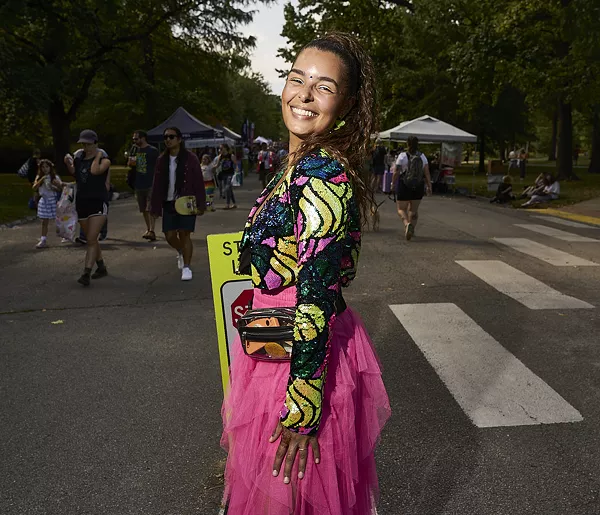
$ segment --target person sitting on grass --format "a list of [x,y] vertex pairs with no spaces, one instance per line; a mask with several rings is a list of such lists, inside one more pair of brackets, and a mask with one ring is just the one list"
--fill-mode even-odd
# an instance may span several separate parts
[[504,176],[501,184],[499,184],[496,195],[490,200],[490,203],[495,203],[504,204],[516,199],[512,192],[512,179],[510,175]]
[[560,185],[558,181],[552,176],[548,174],[547,178],[548,185],[544,187],[544,188],[541,194],[534,194],[529,201],[522,205],[521,207],[528,207],[533,205],[558,199],[560,194]]
[[544,173],[540,173],[535,180],[534,184],[527,187],[523,191],[519,197],[521,199],[530,198],[534,195],[538,195],[542,194],[545,187],[549,185],[548,178],[551,177],[550,174],[546,175]]

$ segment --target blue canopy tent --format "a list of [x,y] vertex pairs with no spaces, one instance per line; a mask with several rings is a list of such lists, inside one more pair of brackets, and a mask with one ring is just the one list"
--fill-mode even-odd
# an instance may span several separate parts
[[222,132],[209,125],[202,122],[188,112],[183,107],[179,107],[170,117],[159,125],[148,131],[148,141],[152,143],[159,143],[163,141],[163,133],[166,128],[171,127],[177,127],[182,133],[184,139],[212,139],[222,137]]

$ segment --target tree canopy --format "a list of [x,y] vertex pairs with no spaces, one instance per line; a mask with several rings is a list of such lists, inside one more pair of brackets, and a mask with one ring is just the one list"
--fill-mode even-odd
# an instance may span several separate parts
[[[495,152],[505,155],[507,149],[525,141],[535,140],[540,117],[548,119],[558,134],[558,173],[564,178],[574,178],[571,159],[573,148],[579,144],[573,141],[573,108],[585,116],[593,149],[600,153],[600,134],[594,126],[600,127],[598,103],[600,55],[600,4],[595,0],[438,0],[387,1],[383,0],[300,0],[295,4],[288,3],[285,8],[285,24],[282,33],[289,43],[279,54],[290,62],[300,49],[315,36],[330,30],[348,31],[359,37],[371,54],[377,71],[382,123],[386,127],[426,113],[456,124],[478,134],[482,146],[487,143]],[[600,171],[600,154],[596,154],[598,165],[589,171]]]
[[[155,126],[181,104],[210,123],[220,123],[239,130],[242,120],[255,114],[259,115],[256,122],[262,132],[276,136],[280,128],[276,116],[277,102],[262,79],[249,71],[248,55],[254,44],[254,37],[245,37],[239,31],[240,26],[252,20],[252,4],[269,3],[273,0],[107,0],[99,3],[94,0],[5,0],[0,8],[3,23],[0,30],[0,110],[5,120],[4,131],[26,134],[30,141],[38,142],[50,131],[58,161],[68,151],[72,128],[94,127],[114,145],[131,129]],[[257,98],[265,108],[257,113]]]

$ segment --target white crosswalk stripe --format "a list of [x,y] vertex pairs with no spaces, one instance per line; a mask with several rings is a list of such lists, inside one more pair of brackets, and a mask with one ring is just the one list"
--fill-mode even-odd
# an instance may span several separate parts
[[599,264],[584,259],[536,242],[525,238],[493,238],[494,241],[510,247],[518,251],[536,258],[555,266],[600,266]]
[[579,235],[560,230],[555,228],[537,224],[514,224],[515,226],[558,239],[569,242],[577,242],[600,243],[600,240]]
[[432,304],[414,304],[390,305],[391,310],[399,320],[466,414],[477,427],[494,427],[576,422],[583,420],[581,414],[553,389],[479,326],[455,304],[450,303]]
[[600,230],[600,226],[594,226],[581,223],[570,220],[555,217],[538,215],[532,215],[533,218],[539,219],[548,222],[566,226],[585,229],[593,229]]
[[532,310],[551,309],[588,309],[595,307],[590,304],[570,296],[565,295],[534,278],[501,261],[495,260],[458,260],[457,263],[500,292],[514,299]]

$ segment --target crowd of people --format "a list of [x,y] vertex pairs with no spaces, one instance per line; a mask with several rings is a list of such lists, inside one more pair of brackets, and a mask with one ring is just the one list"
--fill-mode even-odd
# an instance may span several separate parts
[[[155,146],[149,144],[146,131],[138,130],[133,133],[131,149],[126,154],[128,168],[127,183],[133,189],[137,206],[146,227],[141,237],[153,243],[157,239],[155,227],[157,218],[162,217],[162,230],[169,245],[177,251],[177,259],[182,281],[192,280],[190,264],[193,248],[190,235],[195,230],[195,218],[206,210],[215,211],[215,194],[217,190],[225,203],[224,209],[237,209],[234,189],[235,175],[239,173],[237,187],[253,169],[264,187],[287,156],[287,144],[281,143],[246,146],[235,149],[226,143],[213,147],[186,149],[182,134],[176,126],[165,130],[163,136],[165,149],[161,154]],[[57,173],[53,161],[42,159],[40,151],[36,149],[26,165],[27,176],[34,192],[30,204],[37,209],[37,216],[41,223],[41,236],[35,247],[39,249],[48,247],[48,230],[50,221],[56,219],[58,203],[64,190],[73,194],[80,230],[74,241],[87,246],[83,273],[78,280],[84,286],[90,285],[91,280],[107,276],[108,272],[99,243],[107,237],[109,204],[115,192],[110,177],[111,160],[106,151],[98,147],[98,136],[94,130],[83,130],[77,142],[82,148],[64,157],[66,169],[73,179],[64,181]],[[195,196],[197,214],[179,214],[175,206],[175,199],[183,196]],[[62,238],[63,244],[71,240]]]

